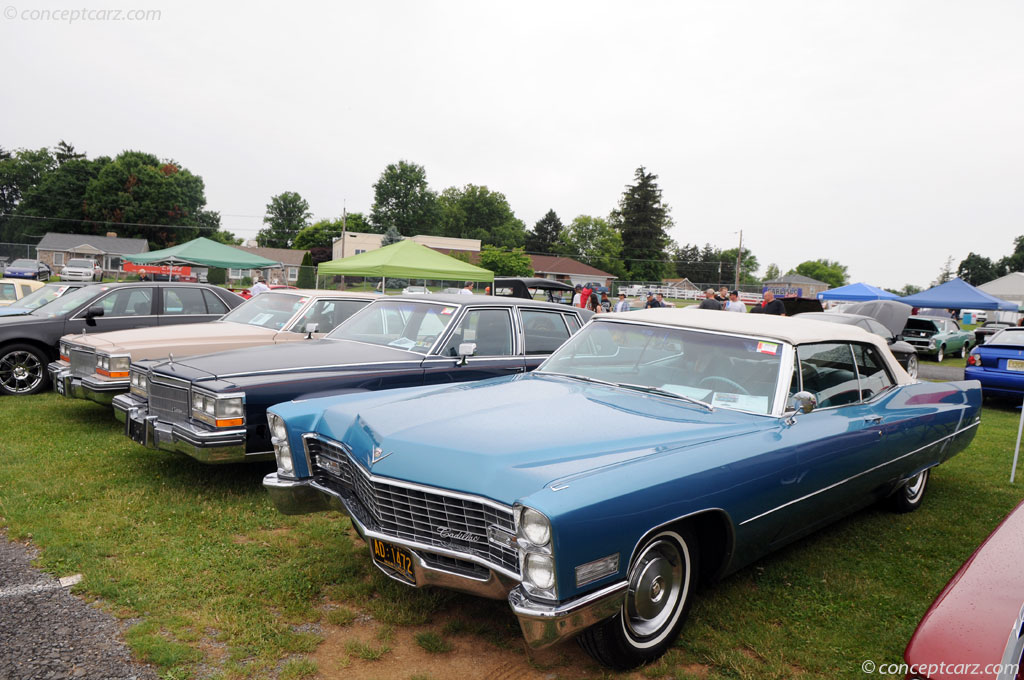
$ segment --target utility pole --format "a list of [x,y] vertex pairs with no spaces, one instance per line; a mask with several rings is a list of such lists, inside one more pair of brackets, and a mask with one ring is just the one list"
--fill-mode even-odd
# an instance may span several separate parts
[[742,230],[740,230],[739,235],[739,247],[737,255],[736,267],[735,276],[735,285],[734,289],[739,290],[740,275],[740,271],[742,258]]

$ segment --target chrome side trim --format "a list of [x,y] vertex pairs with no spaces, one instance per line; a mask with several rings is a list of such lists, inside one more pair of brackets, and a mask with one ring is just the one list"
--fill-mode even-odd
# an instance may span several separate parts
[[772,509],[740,522],[740,526],[764,517],[779,510],[812,497],[841,485],[912,455],[937,444],[952,438],[980,424],[980,420],[976,420],[974,423],[923,446],[866,470],[801,497],[787,502]]
[[[286,369],[274,369],[215,375],[215,379],[220,380],[231,378],[269,374],[279,374],[286,371],[290,373],[312,370],[327,370],[352,367],[371,366],[408,365],[418,366],[423,355],[413,352],[409,352],[418,358],[414,359],[382,362],[346,363],[341,364],[293,367]],[[383,345],[372,345],[372,343],[363,343],[378,347]]]

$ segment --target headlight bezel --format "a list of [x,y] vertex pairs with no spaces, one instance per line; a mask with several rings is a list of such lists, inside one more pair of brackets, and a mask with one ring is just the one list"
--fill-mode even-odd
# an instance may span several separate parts
[[216,428],[243,427],[245,423],[245,393],[233,392],[225,395],[193,387],[190,391],[189,400],[190,413],[193,420],[197,420]]
[[129,391],[134,394],[148,401],[148,393],[149,375],[147,371],[130,366],[129,373]]
[[130,354],[112,354],[100,352],[96,352],[95,359],[95,372],[100,375],[110,378],[120,379],[127,378],[130,380],[130,374],[131,358]]
[[[527,594],[535,598],[551,601],[558,601],[558,582],[557,565],[554,553],[554,535],[551,520],[542,512],[525,504],[516,503],[513,507],[513,511],[522,585]],[[541,581],[535,580],[535,572],[542,571],[541,565],[546,565],[551,575],[550,582],[546,579]]]
[[268,410],[267,415],[269,430],[271,434],[271,441],[274,447],[278,475],[289,478],[295,478],[295,463],[288,439],[288,432],[286,424],[281,416]]

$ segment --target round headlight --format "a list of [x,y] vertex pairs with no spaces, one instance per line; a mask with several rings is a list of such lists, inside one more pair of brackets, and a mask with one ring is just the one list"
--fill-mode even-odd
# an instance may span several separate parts
[[555,580],[554,565],[552,556],[534,553],[528,553],[525,558],[524,571],[525,578],[536,587],[543,590],[551,589],[554,585]]
[[520,528],[524,537],[531,543],[537,546],[542,546],[547,545],[550,540],[551,534],[550,524],[547,518],[542,514],[530,508],[523,508],[520,518],[521,525]]
[[279,440],[287,440],[287,431],[283,419],[279,416],[273,413],[268,413],[268,419],[272,437]]

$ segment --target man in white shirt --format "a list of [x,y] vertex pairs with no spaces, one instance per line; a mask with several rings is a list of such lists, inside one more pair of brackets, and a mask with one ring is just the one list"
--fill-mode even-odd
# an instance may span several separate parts
[[739,299],[738,291],[734,290],[729,293],[729,299],[726,305],[726,311],[744,313],[747,311],[746,307]]
[[267,285],[264,277],[259,277],[256,282],[249,290],[251,296],[254,297],[262,293],[270,290],[269,286]]
[[472,295],[473,291],[474,283],[472,282],[466,282],[465,286],[460,292],[460,294],[467,294]]
[[618,295],[619,299],[614,308],[614,312],[622,312],[631,311],[630,303],[626,300],[626,296],[624,292],[620,292]]
[[578,284],[575,287],[575,292],[572,301],[572,307],[580,307],[582,286]]

